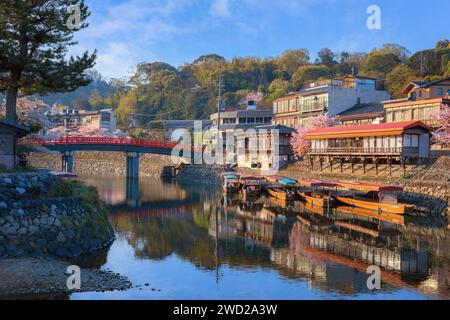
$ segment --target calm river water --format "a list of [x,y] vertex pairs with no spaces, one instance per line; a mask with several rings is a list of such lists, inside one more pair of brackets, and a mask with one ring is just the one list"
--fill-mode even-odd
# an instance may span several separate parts
[[[224,200],[220,188],[195,184],[182,184],[142,178],[138,185],[119,178],[81,178],[80,179],[98,188],[101,196],[110,207],[110,219],[117,234],[117,240],[104,253],[85,261],[86,265],[114,271],[126,276],[133,284],[134,288],[121,292],[72,294],[70,299],[438,299],[449,299],[449,265],[450,243],[437,235],[420,236],[422,229],[415,225],[424,222],[407,222],[406,226],[374,221],[367,217],[346,211],[323,212],[314,208],[306,208],[300,203],[286,204],[262,197],[250,203],[238,198]],[[367,270],[370,265],[380,266],[382,271],[381,291],[370,291],[367,287]]]

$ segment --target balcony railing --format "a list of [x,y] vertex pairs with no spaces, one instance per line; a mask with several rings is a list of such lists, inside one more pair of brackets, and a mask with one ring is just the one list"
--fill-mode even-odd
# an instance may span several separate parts
[[309,150],[309,154],[332,155],[390,155],[415,156],[419,156],[419,148],[413,147],[400,147],[378,148],[350,147],[344,147],[342,148],[312,148]]
[[315,102],[307,105],[305,104],[301,104],[299,109],[301,113],[317,111],[327,110],[328,106],[328,103]]

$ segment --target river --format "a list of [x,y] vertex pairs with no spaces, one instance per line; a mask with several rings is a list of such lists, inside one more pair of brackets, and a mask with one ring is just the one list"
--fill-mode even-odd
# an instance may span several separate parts
[[[412,222],[405,226],[375,220],[346,212],[329,211],[306,208],[300,203],[290,204],[279,203],[265,197],[246,202],[238,197],[231,199],[223,198],[220,188],[192,183],[179,183],[148,178],[139,180],[139,184],[128,184],[121,178],[79,177],[82,181],[97,187],[101,197],[109,205],[109,216],[118,238],[106,251],[81,261],[86,265],[112,271],[126,276],[133,284],[133,288],[126,291],[71,294],[71,299],[266,299],[449,299],[449,240],[434,235],[420,236],[420,229]],[[366,270],[372,265],[381,267],[381,290],[368,290],[367,281],[369,275]]]

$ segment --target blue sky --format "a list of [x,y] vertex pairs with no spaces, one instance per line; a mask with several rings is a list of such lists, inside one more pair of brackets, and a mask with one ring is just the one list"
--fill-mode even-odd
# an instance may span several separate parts
[[[93,13],[89,19],[90,27],[78,33],[76,38],[81,43],[71,51],[76,53],[86,50],[98,49],[97,69],[106,77],[127,77],[138,62],[164,61],[176,66],[192,61],[202,54],[216,53],[229,59],[236,56],[274,57],[289,49],[308,48],[314,58],[319,48],[328,47],[336,51],[369,51],[386,43],[397,43],[405,46],[412,52],[425,48],[432,48],[437,40],[450,37],[448,22],[448,12],[450,12],[450,1],[432,0],[423,1],[419,0],[85,0]],[[378,5],[381,9],[381,30],[369,30],[365,24],[369,16],[366,11],[370,5]]]

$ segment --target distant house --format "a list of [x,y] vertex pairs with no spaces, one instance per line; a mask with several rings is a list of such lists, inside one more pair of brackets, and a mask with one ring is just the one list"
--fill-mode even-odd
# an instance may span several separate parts
[[15,123],[10,122],[5,119],[0,119],[0,168],[12,169],[17,166],[17,150],[15,149],[17,144],[17,138],[23,137],[29,133],[29,129],[27,127],[19,125]]
[[[281,167],[285,165],[290,160],[293,155],[290,139],[295,130],[286,126],[276,125],[264,125],[255,127],[255,131],[251,134],[241,133],[237,135],[238,138],[240,134],[245,135],[244,140],[244,150],[238,153],[237,163],[240,168],[258,168],[267,169],[274,168],[277,164]],[[272,136],[275,132],[279,135],[276,137]]]
[[208,120],[163,120],[163,127],[165,138],[166,140],[170,140],[173,138],[176,140],[179,137],[173,137],[173,135],[176,130],[186,130],[192,133],[194,132],[196,123],[200,124],[199,125],[199,129],[203,131],[208,129],[212,126],[212,121]]
[[409,98],[384,101],[383,103],[386,114],[386,123],[419,120],[431,126],[435,126],[435,121],[432,116],[437,114],[443,106],[450,107],[450,77],[430,82],[412,82],[404,89],[403,94]]
[[317,161],[322,165],[323,162],[338,163],[346,162],[357,163],[373,163],[377,164],[382,162],[390,164],[394,162],[398,162],[403,164],[416,160],[429,157],[430,151],[430,137],[432,128],[419,121],[410,121],[406,122],[333,127],[315,129],[307,133],[307,139],[311,141],[311,147],[308,153],[312,164]]
[[92,126],[97,127],[100,129],[104,129],[111,133],[117,131],[117,122],[115,112],[113,109],[105,109],[98,111],[74,110],[66,107],[64,108],[59,107],[59,109],[54,113],[50,115],[50,119],[58,126],[63,126],[69,128],[84,126]]
[[385,113],[383,105],[379,103],[373,103],[369,104],[359,104],[337,115],[336,118],[344,125],[349,125],[372,124],[379,124],[385,122]]
[[273,123],[286,126],[293,127],[300,125],[304,126],[308,124],[312,118],[320,115],[326,113],[331,116],[335,116],[352,108],[356,105],[378,103],[385,100],[390,99],[389,93],[379,89],[376,79],[359,76],[348,75],[344,77],[336,79],[320,81],[310,84],[309,87],[295,93],[291,93],[275,100],[273,105],[274,115]]

